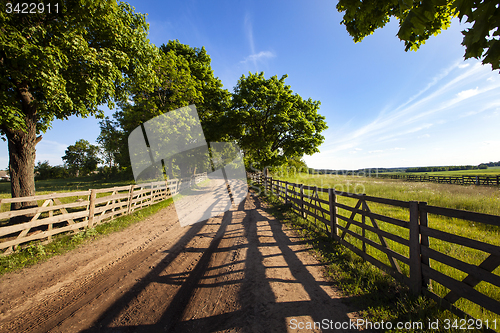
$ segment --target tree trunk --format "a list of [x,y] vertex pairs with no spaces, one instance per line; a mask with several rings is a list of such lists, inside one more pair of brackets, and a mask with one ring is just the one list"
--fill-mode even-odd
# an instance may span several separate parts
[[[7,129],[5,130],[8,141],[9,157],[9,168],[11,179],[11,194],[12,198],[31,196],[35,196],[35,189],[34,170],[36,154],[35,147],[42,137],[36,135],[36,129],[37,121],[36,110],[30,93],[25,89],[19,89],[22,102],[22,112],[24,115],[26,127],[25,131],[19,130],[14,131]],[[30,201],[28,202],[19,202],[11,203],[11,211],[30,208],[37,207],[37,201]],[[29,221],[33,214],[18,216],[10,219],[10,224],[15,224]]]

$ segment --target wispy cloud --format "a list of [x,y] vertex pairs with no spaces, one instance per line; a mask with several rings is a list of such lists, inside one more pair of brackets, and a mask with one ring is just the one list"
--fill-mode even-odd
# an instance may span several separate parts
[[42,162],[48,160],[50,165],[57,165],[64,164],[61,157],[65,155],[65,152],[69,144],[60,143],[60,142],[43,139],[37,144],[36,151],[36,161]]
[[478,89],[480,88],[478,87],[474,88],[476,89],[470,89],[462,91],[457,94],[457,97],[461,100],[469,98],[474,96],[478,94],[479,93]]
[[[496,107],[496,103],[492,103],[491,99],[498,99],[493,92],[500,88],[500,83],[487,80],[493,74],[489,68],[482,66],[479,62],[469,66],[463,66],[458,61],[430,80],[426,87],[406,101],[391,111],[383,110],[370,122],[344,135],[338,135],[343,138],[332,142],[328,146],[344,147],[344,150],[367,143],[382,142],[397,138],[407,137],[415,133],[428,129],[436,124],[441,124],[435,119],[436,116],[447,117],[451,111],[456,115],[456,110],[464,108],[464,101],[474,98],[473,102],[479,101],[474,107],[474,111],[490,109]],[[469,88],[473,83],[476,88]],[[341,150],[333,148],[336,151]]]
[[[428,165],[463,164],[480,163],[486,161],[499,146],[499,137],[494,124],[500,117],[500,80],[497,73],[477,61],[469,61],[466,67],[458,61],[421,84],[422,90],[416,86],[415,93],[408,94],[409,98],[390,101],[391,107],[378,107],[378,112],[358,112],[349,125],[339,124],[328,132],[329,136],[325,144],[320,147],[321,153],[313,158],[307,158],[306,163],[313,165],[329,165],[338,168],[358,168],[378,166],[405,166]],[[476,148],[471,149],[472,153],[466,155],[460,154],[460,148],[469,145]],[[477,125],[482,121],[484,125],[479,131]],[[483,139],[476,144],[472,143],[479,139]]]
[[262,51],[256,54],[252,54],[245,58],[241,63],[246,63],[251,62],[256,66],[258,61],[268,58],[272,58],[276,56],[273,52],[269,51]]
[[276,57],[275,53],[271,51],[264,51],[256,52],[254,39],[253,32],[253,28],[251,19],[249,13],[246,13],[244,20],[244,25],[246,37],[249,44],[250,52],[252,53],[240,62],[246,64],[251,62],[256,70],[258,62],[263,61],[263,60]]
[[42,139],[38,145],[37,144],[37,149],[41,147],[42,146],[56,150],[60,150],[65,151],[68,146],[68,144],[61,143],[56,141],[46,140],[48,139]]

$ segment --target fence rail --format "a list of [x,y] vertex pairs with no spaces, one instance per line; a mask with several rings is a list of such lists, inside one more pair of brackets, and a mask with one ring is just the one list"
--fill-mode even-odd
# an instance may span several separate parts
[[187,178],[141,184],[74,192],[57,193],[25,197],[0,199],[0,208],[4,204],[10,204],[16,202],[29,202],[36,201],[39,206],[32,208],[20,210],[0,212],[0,222],[6,223],[10,218],[18,216],[31,216],[28,222],[0,227],[0,250],[4,250],[3,255],[10,254],[21,245],[32,241],[45,239],[49,243],[54,235],[70,231],[77,232],[111,220],[119,216],[127,215],[135,211],[149,206],[160,201],[168,199],[183,189],[205,180],[208,174],[204,173]]
[[420,175],[388,175],[380,174],[377,176],[383,178],[398,179],[402,179],[407,181],[430,182],[465,185],[481,185],[496,186],[500,186],[500,175],[486,176],[473,176],[469,175],[455,176],[442,176]]
[[[474,288],[483,281],[500,288],[500,276],[493,272],[500,264],[500,246],[487,243],[433,228],[429,224],[428,218],[429,214],[461,219],[500,227],[500,216],[432,206],[424,202],[394,200],[369,196],[362,194],[347,193],[319,187],[293,183],[267,177],[262,174],[249,173],[248,177],[254,182],[261,185],[291,207],[295,213],[305,218],[310,217],[323,223],[326,231],[333,238],[366,260],[408,286],[414,295],[426,295],[459,316],[472,317],[457,306],[457,300],[464,298],[495,314],[500,315],[499,291],[495,299]],[[485,259],[478,265],[471,264],[447,254],[438,251],[430,246],[429,238],[437,241],[462,246],[481,251],[487,254]],[[368,207],[374,203],[402,208],[408,218],[402,219],[375,213]],[[450,266],[465,273],[466,277],[459,281],[431,267],[431,260]],[[450,290],[443,298],[432,291],[430,281],[434,281]],[[393,225],[400,231],[391,233],[379,227],[379,222]],[[352,206],[337,202],[339,197],[348,197],[357,202]],[[404,250],[396,251],[393,243],[398,243]],[[369,253],[374,254],[374,248],[382,253],[377,258]],[[328,200],[319,197],[323,193],[327,193]],[[348,213],[340,214],[339,209]],[[403,270],[401,264],[407,266]],[[368,233],[372,236],[370,240]]]

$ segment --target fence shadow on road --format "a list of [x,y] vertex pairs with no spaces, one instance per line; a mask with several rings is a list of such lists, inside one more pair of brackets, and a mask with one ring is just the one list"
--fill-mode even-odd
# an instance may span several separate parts
[[[214,235],[203,231],[214,219],[195,224],[170,248],[161,262],[114,303],[86,332],[201,332],[224,331],[251,332],[285,332],[291,328],[291,319],[295,318],[297,324],[306,321],[321,322],[325,320],[342,323],[350,321],[347,313],[361,310],[362,299],[354,302],[355,297],[334,298],[327,292],[329,283],[317,280],[309,269],[320,264],[314,263],[304,264],[300,257],[300,252],[306,252],[299,237],[289,237],[285,232],[285,226],[265,212],[258,198],[250,195],[236,209],[226,212],[218,224],[218,229]],[[113,324],[114,320],[153,282],[178,286],[175,295],[168,295],[168,305],[153,325],[141,325]],[[186,271],[164,274],[167,269],[183,252],[199,253],[194,268]],[[202,299],[203,290],[215,290],[222,295],[229,289],[233,290],[232,300],[226,300],[226,307],[220,307],[225,297],[217,299]],[[188,247],[188,242],[199,236],[213,237],[206,247]],[[194,311],[198,305],[198,301],[201,307],[212,307],[214,311]],[[232,261],[215,260],[216,256],[234,257]]]

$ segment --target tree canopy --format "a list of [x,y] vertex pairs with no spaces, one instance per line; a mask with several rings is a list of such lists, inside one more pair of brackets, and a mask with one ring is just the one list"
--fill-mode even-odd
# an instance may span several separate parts
[[[130,166],[130,157],[128,156],[127,139],[130,133],[136,128],[149,120],[173,110],[193,104],[196,106],[205,137],[207,141],[219,141],[228,135],[220,125],[221,119],[230,102],[231,95],[222,85],[221,81],[215,76],[211,67],[211,59],[204,48],[193,48],[176,40],[161,46],[159,61],[153,66],[158,79],[153,91],[147,92],[139,90],[133,91],[132,102],[128,101],[120,104],[121,109],[114,115],[123,131],[120,153],[120,166],[125,167]],[[189,125],[184,124],[179,129]]]
[[86,175],[93,171],[95,171],[100,160],[98,156],[99,152],[99,147],[91,144],[86,140],[80,139],[73,145],[68,146],[62,159],[64,160],[66,166],[73,174],[77,176],[81,176]]
[[281,165],[285,164],[289,159],[319,152],[318,146],[325,140],[320,133],[327,128],[325,117],[318,114],[320,102],[310,99],[304,100],[299,94],[294,94],[289,85],[285,85],[286,74],[279,79],[276,75],[266,80],[263,72],[255,74],[243,75],[239,80],[234,90],[231,108],[226,115],[227,128],[231,136],[243,150],[246,164],[259,169]]
[[101,154],[103,158],[105,164],[107,164],[109,168],[116,166],[117,162],[120,157],[121,149],[120,142],[121,142],[123,133],[120,130],[116,121],[107,117],[98,123],[101,130],[100,134],[97,139],[97,143],[98,143],[101,149]]
[[405,50],[416,50],[432,36],[439,34],[442,30],[447,29],[450,25],[452,18],[457,17],[462,21],[466,16],[466,22],[472,23],[472,27],[461,32],[464,36],[462,44],[465,48],[464,59],[473,58],[482,59],[483,64],[491,64],[493,70],[500,69],[500,43],[499,39],[500,11],[498,1],[446,0],[375,0],[365,1],[340,0],[337,5],[337,9],[344,14],[341,24],[345,25],[348,32],[357,43],[377,29],[385,26],[392,16],[399,20],[400,28],[398,32],[398,37],[405,42]]
[[214,76],[211,66],[211,60],[204,47],[200,48],[192,47],[181,43],[177,40],[173,40],[159,48],[165,53],[172,52],[179,57],[183,58],[187,61],[196,90],[200,92],[200,98],[196,104],[197,109],[206,139],[210,142],[220,141],[227,138],[225,131],[221,131],[221,118],[230,105],[231,94],[228,90],[223,88],[223,84],[219,78]]
[[[112,108],[115,101],[126,101],[131,89],[147,91],[155,84],[156,76],[152,67],[159,56],[157,50],[147,39],[148,26],[144,15],[136,13],[130,5],[125,3],[117,4],[115,0],[61,0],[59,4],[59,14],[54,11],[32,14],[21,14],[0,12],[0,135],[8,140],[9,154],[9,168],[12,176],[11,191],[13,197],[34,195],[34,180],[35,146],[42,139],[39,134],[49,129],[54,119],[67,119],[72,115],[84,117],[91,116],[102,117],[102,112],[97,108],[103,103]],[[11,209],[22,208],[17,202]]]
[[144,15],[135,13],[130,5],[123,3],[117,5],[115,1],[100,1],[80,0],[80,1],[62,1],[61,14],[7,14],[2,10],[0,17],[2,34],[0,36],[0,72],[1,129],[3,136],[18,130],[24,131],[28,126],[23,101],[36,110],[37,132],[43,132],[49,128],[53,119],[67,119],[70,115],[85,116],[103,115],[97,107],[106,102],[110,108],[114,107],[113,100],[126,100],[128,90],[132,85],[143,88],[155,81],[150,62],[158,56],[156,50],[147,39],[147,26]]

